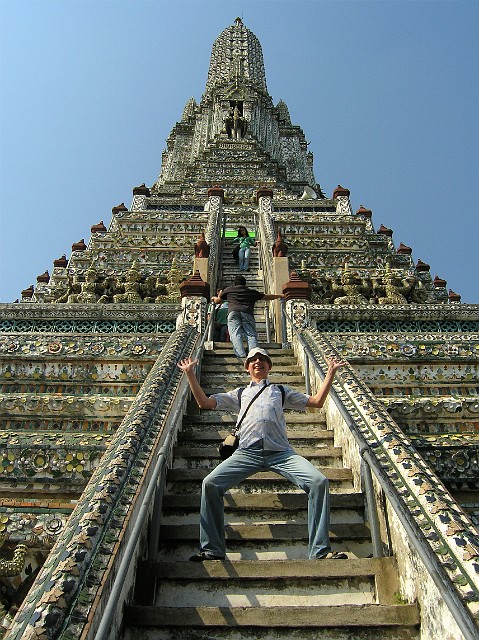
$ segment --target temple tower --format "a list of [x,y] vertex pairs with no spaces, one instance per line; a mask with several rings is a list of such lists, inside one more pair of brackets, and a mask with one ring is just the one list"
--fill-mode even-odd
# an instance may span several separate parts
[[[224,232],[242,223],[255,230],[259,243],[256,275],[267,291],[286,292],[288,319],[274,303],[270,309],[272,341],[293,348],[308,377],[307,358],[319,363],[331,352],[347,360],[348,367],[337,393],[342,414],[330,403],[328,424],[353,471],[355,486],[362,488],[362,457],[366,449],[393,483],[391,491],[414,526],[422,529],[428,550],[470,621],[478,614],[479,428],[479,305],[463,305],[444,279],[431,276],[429,264],[413,257],[413,248],[393,241],[393,230],[376,223],[367,203],[353,212],[347,186],[336,185],[327,196],[313,174],[313,160],[301,127],[293,124],[285,101],[274,103],[267,89],[261,44],[238,17],[214,42],[204,94],[198,102],[190,97],[169,136],[155,184],[134,186],[130,206],[114,205],[109,223],[92,223],[90,239],[73,242],[70,256],[63,255],[22,294],[19,304],[0,304],[0,512],[4,559],[0,565],[6,628],[19,607],[9,638],[91,638],[102,616],[108,592],[125,550],[156,462],[177,423],[185,409],[188,394],[175,367],[178,358],[202,351],[208,301],[223,273]],[[426,612],[429,590],[421,571],[411,579],[416,561],[407,537],[391,514],[383,489],[375,487],[381,503],[380,530],[398,560],[404,597],[419,601]],[[359,452],[347,429],[353,424],[361,431],[363,446]],[[208,250],[194,253],[200,237]],[[136,554],[141,556],[146,536],[144,531]]]

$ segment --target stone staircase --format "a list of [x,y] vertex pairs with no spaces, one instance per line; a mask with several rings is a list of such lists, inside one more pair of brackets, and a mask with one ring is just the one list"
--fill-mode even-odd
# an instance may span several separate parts
[[[232,285],[235,277],[238,275],[244,276],[248,287],[264,292],[264,286],[263,279],[259,272],[259,260],[258,247],[252,247],[251,250],[249,264],[249,271],[245,272],[240,271],[238,264],[233,258],[232,253],[234,245],[227,244],[223,248],[221,270],[218,276],[218,290]],[[255,318],[257,331],[259,340],[264,342],[266,339],[265,303],[258,301],[255,305]],[[237,227],[241,226],[242,222],[238,222]]]
[[[192,564],[187,558],[198,549],[199,505],[202,478],[218,463],[217,446],[234,424],[234,417],[224,412],[201,411],[190,402],[168,474],[164,498],[157,562],[152,565],[139,565],[137,572],[136,604],[126,607],[123,640],[206,640],[210,639],[247,640],[264,639],[326,640],[419,639],[419,614],[416,605],[400,604],[397,599],[398,581],[394,558],[373,558],[369,529],[365,519],[364,496],[353,489],[351,470],[343,468],[341,449],[334,446],[332,431],[328,430],[322,412],[287,413],[288,434],[296,450],[321,468],[330,481],[331,497],[331,541],[333,550],[348,550],[350,560],[307,560],[307,507],[305,494],[275,473],[257,473],[225,495],[226,560]],[[216,343],[214,351],[205,352],[202,365],[202,385],[208,393],[245,385],[249,379],[232,354],[231,345]],[[264,345],[270,350],[275,365],[270,375],[271,381],[304,389],[304,382],[291,351],[279,349],[279,345]],[[156,596],[148,586],[147,574],[157,579]]]

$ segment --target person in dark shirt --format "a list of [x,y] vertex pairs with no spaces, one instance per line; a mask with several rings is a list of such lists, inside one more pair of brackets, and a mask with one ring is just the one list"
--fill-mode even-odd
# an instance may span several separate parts
[[247,287],[245,278],[239,274],[234,280],[234,284],[222,290],[218,296],[213,296],[212,299],[217,305],[228,300],[228,329],[234,352],[237,357],[243,359],[247,356],[243,343],[243,337],[245,338],[248,346],[248,351],[258,346],[258,341],[255,321],[254,316],[254,304],[259,300],[265,301],[284,298],[284,294],[265,294],[254,289]]

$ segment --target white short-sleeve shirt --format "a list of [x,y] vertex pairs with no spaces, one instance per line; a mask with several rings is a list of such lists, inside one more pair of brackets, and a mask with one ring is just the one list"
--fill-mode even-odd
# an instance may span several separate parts
[[264,385],[268,387],[251,405],[241,425],[239,435],[240,439],[239,448],[247,448],[262,439],[264,450],[283,451],[292,449],[287,437],[284,409],[291,409],[301,411],[305,410],[309,396],[283,385],[285,395],[283,404],[281,391],[278,385],[271,383],[267,380],[263,380],[259,383],[251,382],[245,387],[241,397],[241,408],[238,401],[238,388],[225,393],[212,394],[211,398],[215,398],[217,410],[229,410],[233,412],[238,412],[238,422],[252,399]]

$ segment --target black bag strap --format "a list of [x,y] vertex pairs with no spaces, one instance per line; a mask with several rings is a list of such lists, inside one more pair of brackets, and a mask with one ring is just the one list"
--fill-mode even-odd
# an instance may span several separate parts
[[[269,385],[265,384],[259,391],[251,400],[245,410],[236,426],[235,425],[234,435],[237,435],[239,433],[240,427],[249,409],[253,403]],[[238,398],[241,398],[240,394]],[[241,401],[240,399],[240,403],[241,405]]]

